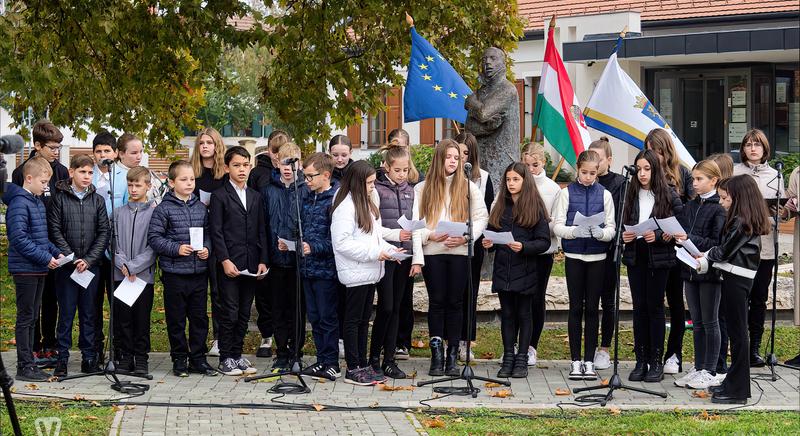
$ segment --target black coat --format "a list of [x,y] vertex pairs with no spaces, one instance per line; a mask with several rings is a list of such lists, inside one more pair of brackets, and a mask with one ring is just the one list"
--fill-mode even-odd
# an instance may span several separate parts
[[215,261],[219,263],[225,260],[231,260],[240,271],[247,269],[252,273],[256,273],[259,264],[268,264],[268,256],[267,233],[264,204],[261,193],[248,187],[245,192],[247,208],[243,207],[241,201],[230,182],[226,182],[222,186],[212,193],[209,208],[209,225]]
[[[623,256],[622,261],[626,266],[642,266],[637,264],[636,253],[636,243],[645,243],[647,247],[649,255],[649,261],[647,266],[650,268],[670,268],[676,265],[677,260],[674,248],[674,241],[666,242],[663,239],[663,232],[659,229],[654,231],[656,239],[653,243],[646,243],[643,239],[635,239],[629,243],[624,244]],[[683,207],[680,198],[673,188],[671,191],[672,215],[678,216],[682,213]],[[639,221],[639,203],[638,200],[629,206],[633,208],[630,221],[623,223],[629,225],[636,225]]]
[[520,226],[513,221],[513,201],[507,197],[503,215],[500,222],[500,228],[489,226],[490,230],[501,232],[511,232],[515,241],[522,243],[523,247],[519,253],[515,253],[506,245],[499,245],[495,244],[492,248],[495,252],[492,286],[492,292],[516,292],[527,295],[532,294],[537,286],[536,256],[545,252],[550,248],[549,222],[542,216],[532,228]]
[[[42,194],[41,198],[47,210],[49,210],[51,200],[56,191],[56,182],[63,180],[67,180],[70,178],[68,169],[56,159],[50,163],[53,174],[49,181],[47,190]],[[12,173],[12,183],[22,187],[24,182],[23,171],[23,167],[27,160],[34,156],[35,156],[35,149],[24,162],[18,166]]]
[[151,218],[148,233],[148,243],[159,256],[159,267],[164,271],[176,274],[193,274],[204,273],[207,269],[207,260],[200,259],[196,252],[186,256],[179,255],[180,246],[184,244],[190,244],[190,227],[203,227],[204,247],[210,248],[210,243],[207,208],[193,193],[185,203],[170,190],[164,197],[162,201],[155,209]]
[[742,232],[738,222],[739,218],[735,218],[730,227],[732,229],[723,235],[722,239],[719,245],[709,250],[706,256],[707,260],[712,263],[719,263],[723,262],[753,271],[757,270],[760,262],[761,242],[761,237],[758,235],[748,235]]
[[82,259],[91,267],[99,265],[110,240],[110,228],[104,199],[96,193],[94,185],[89,185],[87,194],[81,199],[73,192],[69,180],[61,180],[56,183],[56,194],[52,197],[48,215],[48,225],[50,237],[55,246],[66,256],[74,252],[75,260]]
[[271,158],[265,153],[256,156],[256,165],[250,173],[247,183],[248,187],[260,191],[269,184],[273,176],[273,167]]
[[229,180],[227,173],[219,179],[215,179],[213,176],[213,169],[204,167],[201,176],[195,179],[195,184],[194,195],[200,197],[200,192],[201,190],[209,194],[220,188],[225,183]]
[[[726,218],[726,211],[719,203],[719,195],[716,194],[704,200],[699,195],[685,204],[682,212],[678,217],[681,224],[687,232],[688,237],[700,252],[705,252],[720,243]],[[687,265],[681,264],[681,275],[684,280],[695,281],[718,281],[719,275],[712,271],[707,274],[699,274]]]

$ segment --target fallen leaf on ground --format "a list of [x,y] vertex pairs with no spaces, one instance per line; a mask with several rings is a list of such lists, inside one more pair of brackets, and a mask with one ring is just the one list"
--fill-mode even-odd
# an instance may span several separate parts
[[423,421],[423,425],[427,428],[444,428],[445,426],[445,422],[438,417],[434,417],[436,418],[425,420]]
[[609,383],[609,379],[603,379],[600,384],[603,386],[608,386]]
[[10,389],[11,394],[12,393],[16,393],[17,391],[16,387],[14,386],[13,385]]
[[38,390],[39,388],[39,386],[33,383],[29,383],[31,384],[27,384],[24,386],[26,389],[33,390]]
[[455,414],[457,413],[457,409],[454,407],[452,407],[447,409],[447,411],[450,413]]
[[692,392],[692,397],[704,399],[707,398],[709,398],[709,395],[707,391],[701,390],[696,390]]
[[379,403],[377,401],[372,403],[367,407],[371,408],[375,408],[379,407]]
[[136,406],[134,405],[129,405],[125,406],[125,409],[128,410],[132,410],[136,408]]
[[47,382],[54,382],[58,381],[58,377],[54,376],[50,376],[49,378],[48,376]]
[[417,375],[417,371],[415,370],[410,374],[409,373],[409,377],[412,379],[415,379]]
[[463,418],[459,417],[458,417],[453,420],[453,421],[459,423],[463,422]]
[[492,382],[487,382],[483,385],[487,388],[496,388],[502,386],[500,383]]
[[565,396],[570,394],[570,390],[567,388],[557,388],[555,391],[555,395],[561,396]]
[[82,401],[86,400],[86,398],[85,396],[80,394],[77,394],[73,396],[73,400],[78,401]]
[[164,380],[160,380],[156,382],[159,384],[162,384],[166,382]]
[[488,351],[490,352],[485,352],[480,355],[480,358],[483,359],[493,359],[496,357],[494,352]]
[[621,410],[619,407],[613,406],[608,409],[610,414],[617,416],[621,415]]
[[102,405],[97,401],[91,401],[90,405],[91,404],[94,407],[99,407]]
[[325,406],[318,404],[313,404],[312,407],[318,412],[319,412],[325,409]]
[[716,414],[709,414],[707,410],[702,410],[697,416],[697,418],[702,420],[709,421],[713,421],[718,420],[722,417]]
[[412,385],[402,386],[393,386],[384,384],[380,384],[380,389],[386,391],[413,391],[416,387]]
[[490,395],[492,397],[505,398],[513,395],[511,391],[512,390],[504,389],[503,390],[495,391],[491,392]]
[[250,413],[249,411],[243,410],[238,410],[237,413],[239,415],[249,415]]
[[112,410],[115,412],[119,412],[124,410],[125,408],[123,406],[117,405],[112,405]]
[[85,419],[90,420],[98,420],[99,418],[97,416],[89,415],[85,417]]
[[422,340],[418,340],[416,341],[412,341],[412,348],[426,348],[427,346],[426,342]]
[[326,383],[325,379],[320,378],[320,379],[317,380],[317,383],[325,384]]
[[16,341],[15,338],[13,338],[11,339],[6,341],[5,343],[8,345],[16,345]]

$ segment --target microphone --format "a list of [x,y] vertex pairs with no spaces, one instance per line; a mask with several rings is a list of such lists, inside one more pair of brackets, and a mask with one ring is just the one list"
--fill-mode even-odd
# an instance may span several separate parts
[[467,162],[465,163],[464,164],[464,168],[465,172],[469,175],[471,172],[473,167],[471,163]]
[[289,165],[299,161],[299,158],[287,158],[283,160],[282,159],[281,164],[285,165]]
[[638,171],[638,166],[634,165],[627,165],[622,168],[630,174],[636,174]]
[[784,164],[782,160],[779,160],[775,162],[775,167],[779,174],[782,174],[784,168]]
[[114,160],[110,159],[105,159],[100,162],[101,167],[102,166],[109,166],[113,164],[114,164]]
[[14,154],[20,151],[24,146],[25,140],[19,135],[5,135],[0,137],[0,154]]

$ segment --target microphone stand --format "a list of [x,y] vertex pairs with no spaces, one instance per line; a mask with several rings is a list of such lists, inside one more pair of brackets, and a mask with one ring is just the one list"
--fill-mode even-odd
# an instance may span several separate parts
[[5,401],[13,431],[15,436],[22,436],[22,432],[20,426],[19,421],[11,393],[11,387],[14,382],[13,378],[6,372],[1,355],[0,356],[0,388],[2,391]]
[[776,177],[773,181],[777,180],[778,187],[774,190],[776,191],[775,197],[776,201],[775,212],[773,216],[774,221],[773,226],[773,240],[775,257],[775,264],[773,270],[772,297],[772,306],[771,310],[772,314],[770,338],[770,351],[766,359],[767,364],[770,368],[772,381],[777,381],[776,367],[782,367],[796,370],[800,370],[800,367],[783,364],[779,362],[775,353],[775,333],[777,314],[776,298],[777,294],[778,266],[779,242],[779,234],[778,230],[781,189],[783,186],[782,164],[779,163]]
[[[131,394],[141,394],[149,389],[149,385],[120,380],[117,375],[118,374],[152,380],[153,376],[149,374],[136,374],[125,371],[118,371],[115,366],[114,325],[114,290],[113,272],[115,265],[116,233],[116,229],[113,209],[115,196],[114,192],[115,174],[116,166],[112,161],[107,164],[109,175],[109,182],[110,186],[109,191],[112,212],[109,217],[109,222],[111,234],[110,243],[110,256],[111,268],[109,280],[111,287],[109,295],[109,330],[108,341],[109,357],[104,367],[99,371],[89,373],[72,375],[58,378],[59,382],[93,376],[101,375],[106,377],[110,376],[113,381],[111,385],[112,389],[122,393]],[[98,356],[99,359],[106,356]]]
[[[471,340],[467,340],[466,357],[462,371],[459,376],[453,376],[418,382],[417,385],[419,387],[431,384],[436,384],[448,382],[456,380],[463,380],[467,382],[467,387],[439,387],[433,388],[434,392],[438,393],[462,395],[471,395],[474,399],[481,390],[473,386],[472,379],[507,386],[511,386],[510,381],[499,380],[475,375],[470,363]],[[471,327],[473,314],[472,305],[473,286],[472,279],[472,261],[474,254],[473,223],[471,212],[471,207],[472,201],[470,188],[467,191],[468,214],[467,223],[467,230],[464,234],[467,244],[467,298],[465,303],[468,307],[466,325]],[[465,171],[471,171],[471,165],[467,163],[465,166]]]
[[306,394],[311,392],[303,378],[303,364],[300,354],[302,325],[301,298],[301,283],[300,266],[303,256],[302,252],[304,239],[303,235],[299,193],[297,184],[298,172],[298,161],[292,163],[294,191],[294,203],[297,222],[298,239],[295,248],[296,267],[295,272],[296,277],[295,292],[295,311],[293,357],[291,369],[278,372],[245,377],[244,381],[248,382],[267,378],[280,377],[286,375],[296,376],[299,383],[279,382],[270,388],[268,392],[283,394]]
[[590,401],[596,397],[599,401],[601,406],[605,406],[609,400],[613,399],[613,391],[620,389],[624,389],[651,395],[667,398],[667,393],[663,392],[657,392],[633,386],[623,384],[618,371],[619,333],[620,280],[620,275],[621,261],[623,249],[622,236],[623,225],[622,224],[622,217],[625,209],[627,193],[631,178],[637,171],[625,167],[623,194],[620,201],[621,213],[616,228],[614,260],[616,274],[615,289],[615,297],[614,320],[615,325],[613,367],[613,373],[607,385],[596,385],[592,386],[575,388],[573,392],[577,393],[587,391],[604,389],[608,389],[607,394],[590,394],[576,397],[576,401]]

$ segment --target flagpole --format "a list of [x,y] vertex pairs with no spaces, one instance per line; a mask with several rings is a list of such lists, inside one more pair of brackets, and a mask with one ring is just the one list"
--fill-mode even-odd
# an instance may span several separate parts
[[455,130],[457,135],[459,135],[461,133],[459,127],[458,128],[458,123],[454,120],[451,119],[451,121]]
[[[562,166],[565,160],[563,156],[562,156],[551,178],[554,182],[559,173]],[[555,14],[551,17],[548,28],[548,31],[555,28],[556,24],[556,16]],[[536,136],[538,129],[538,120],[536,120],[537,124],[534,125],[531,137],[531,141],[534,142],[536,141]]]

